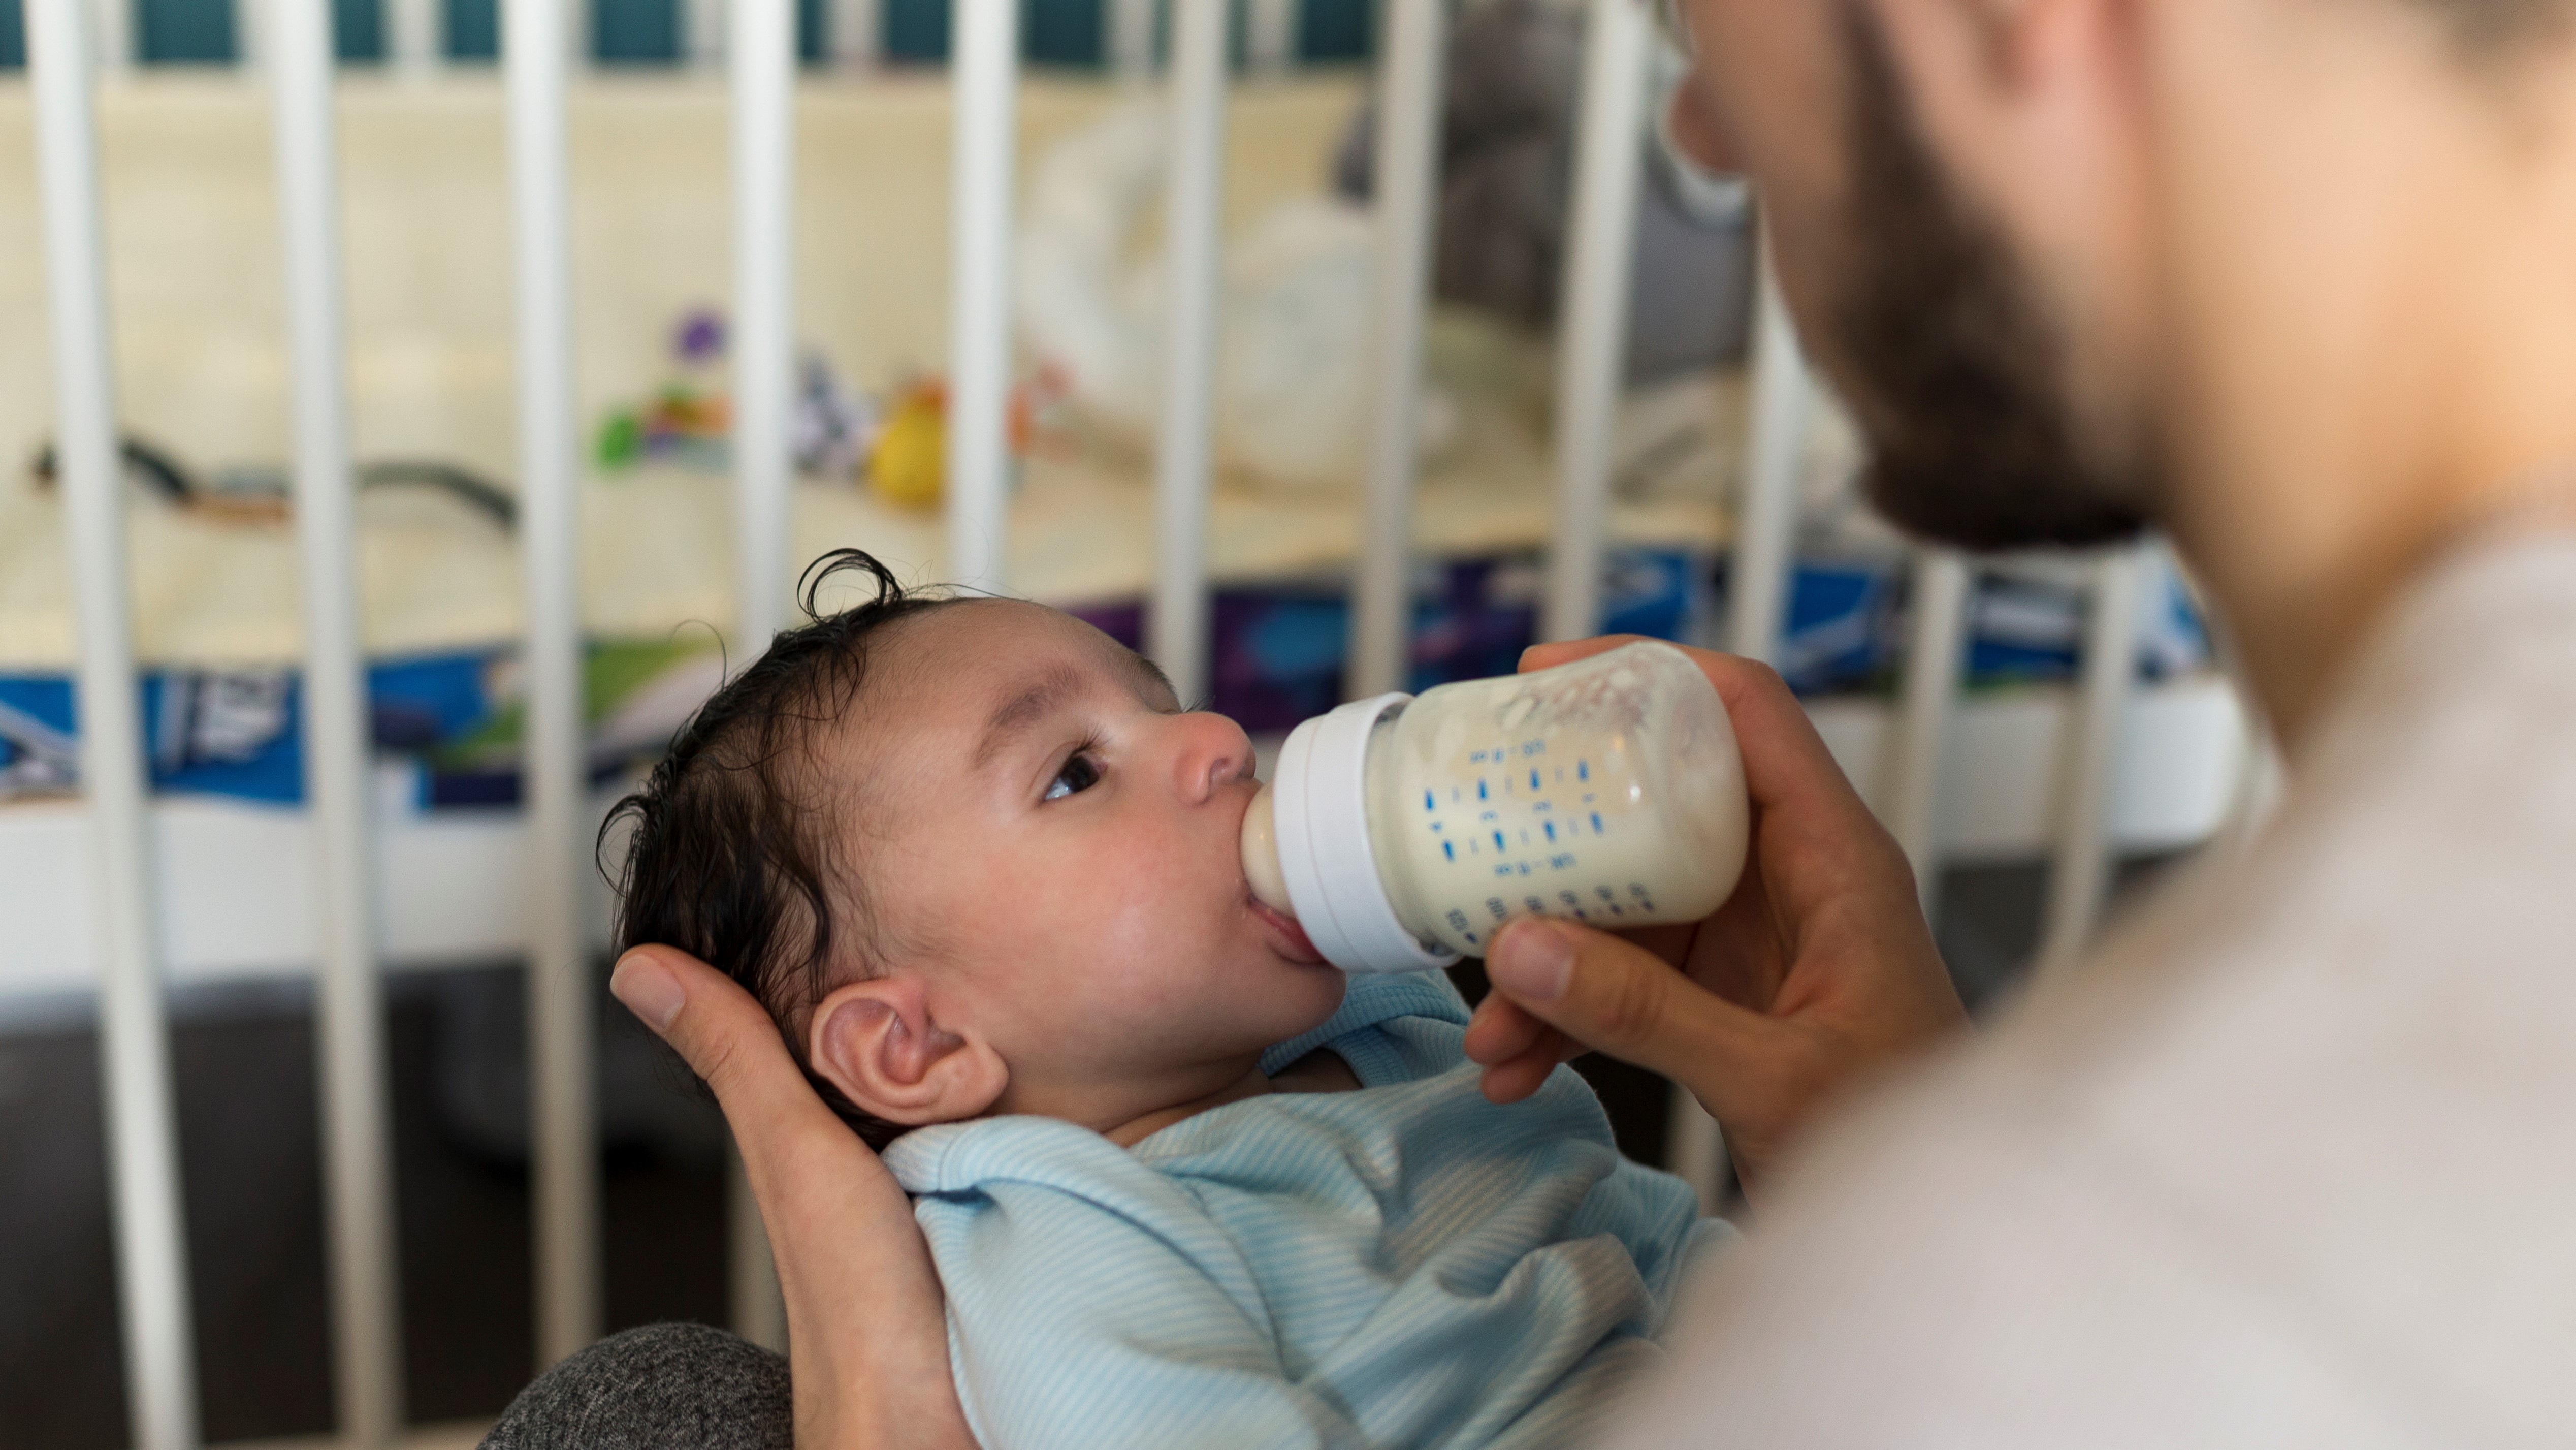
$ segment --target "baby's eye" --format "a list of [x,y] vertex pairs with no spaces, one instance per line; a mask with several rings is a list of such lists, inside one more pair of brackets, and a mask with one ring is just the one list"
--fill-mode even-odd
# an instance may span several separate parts
[[1099,781],[1101,774],[1097,764],[1087,752],[1077,752],[1067,760],[1050,783],[1044,795],[1044,800],[1054,800],[1086,790]]

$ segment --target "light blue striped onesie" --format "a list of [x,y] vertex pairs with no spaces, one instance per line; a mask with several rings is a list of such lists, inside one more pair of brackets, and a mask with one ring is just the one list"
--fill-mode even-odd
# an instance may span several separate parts
[[1731,1236],[1680,1180],[1621,1160],[1590,1087],[1562,1066],[1534,1098],[1512,1107],[1486,1103],[1461,1048],[1466,1007],[1445,977],[1355,977],[1341,1010],[1321,1028],[1266,1052],[1261,1068],[1274,1074],[1321,1045],[1336,1050],[1364,1086],[1353,1093],[1271,1094],[1207,1110],[1123,1149],[1088,1128],[1023,1115],[922,1128],[892,1143],[884,1159],[911,1194],[947,1293],[952,1360],[964,1411],[984,1450],[1078,1447],[1531,1446],[1570,1440],[1627,1378],[1662,1355],[1654,1341],[1689,1258]]

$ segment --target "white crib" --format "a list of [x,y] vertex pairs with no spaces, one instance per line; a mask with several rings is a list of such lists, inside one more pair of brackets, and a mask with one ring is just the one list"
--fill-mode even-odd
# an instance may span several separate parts
[[[140,770],[93,112],[93,74],[128,54],[118,4],[27,0],[64,480],[78,605],[85,817],[60,830],[60,897],[94,904],[125,1353],[137,1432],[149,1450],[187,1450],[199,1440],[164,1010],[165,921],[191,883],[159,880],[159,867],[242,851],[239,823],[150,804]],[[385,854],[443,849],[372,818],[358,617],[328,0],[273,0],[246,45],[273,84],[292,349],[296,497],[305,623],[309,816],[261,825],[271,852],[309,857],[318,964],[329,1248],[342,1440],[377,1447],[402,1438],[381,971],[390,911],[377,889]],[[526,953],[533,1052],[538,1350],[550,1362],[596,1338],[601,1317],[587,888],[592,812],[582,769],[575,575],[578,473],[564,115],[580,5],[503,0],[521,423],[519,466],[531,721],[522,882],[527,925],[499,933]],[[2101,559],[2080,686],[2061,701],[1979,703],[1966,730],[1955,709],[1969,563],[1954,554],[1919,555],[1914,632],[1898,705],[1827,704],[1817,717],[1929,883],[1945,849],[2044,820],[2054,849],[2045,959],[2063,962],[2098,916],[2115,841],[2180,844],[2234,791],[2243,735],[2223,683],[2139,693],[2129,668],[2139,563],[2130,552]],[[1560,350],[1556,513],[1542,633],[1570,639],[1596,628],[1650,24],[1638,0],[1589,0],[1574,221]],[[1186,699],[1204,693],[1210,638],[1206,552],[1230,6],[1179,0],[1170,43],[1169,312],[1149,649]],[[688,49],[730,70],[734,180],[738,578],[790,575],[793,0],[690,0]],[[1368,694],[1402,683],[1407,561],[1446,13],[1444,0],[1386,0],[1379,75],[1377,400],[1347,689]],[[956,0],[948,574],[1004,590],[1017,0]],[[1732,565],[1731,648],[1767,658],[1779,638],[1806,412],[1820,405],[1775,289],[1765,287],[1756,323],[1752,414]],[[734,1280],[738,1327],[774,1345],[784,1333],[756,1217],[737,1188]],[[1719,1172],[1715,1125],[1677,1095],[1672,1161],[1706,1186]],[[391,0],[395,63],[427,67],[438,51],[436,0]],[[1154,7],[1123,0],[1111,8],[1111,48],[1124,68],[1150,67]],[[781,625],[783,589],[740,588],[739,638],[760,639]],[[1256,63],[1283,56],[1289,5],[1261,0],[1247,11]],[[845,58],[865,60],[873,0],[833,0]],[[2187,781],[2203,804],[2157,814],[2173,781]],[[515,859],[486,841],[464,853],[482,863]]]

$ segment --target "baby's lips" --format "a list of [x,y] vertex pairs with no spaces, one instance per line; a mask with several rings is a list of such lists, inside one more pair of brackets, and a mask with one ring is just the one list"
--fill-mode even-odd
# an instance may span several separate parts
[[1293,958],[1309,964],[1322,964],[1325,960],[1296,920],[1254,898],[1250,905],[1253,912],[1280,933],[1287,941]]

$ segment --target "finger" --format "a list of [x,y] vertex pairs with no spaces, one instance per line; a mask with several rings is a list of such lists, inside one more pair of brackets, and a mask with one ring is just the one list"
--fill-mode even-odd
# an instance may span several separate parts
[[1465,1054],[1472,1060],[1484,1065],[1497,1065],[1526,1053],[1553,1029],[1500,994],[1489,994],[1479,1005],[1472,1016],[1463,1043]]
[[1518,672],[1530,672],[1584,659],[1647,638],[1636,634],[1614,634],[1578,640],[1542,643],[1526,648],[1520,657],[1517,666]]
[[611,992],[676,1050],[691,1069],[709,1085],[747,1148],[770,1124],[800,1125],[816,1117],[839,1124],[803,1077],[769,1013],[739,985],[691,955],[668,947],[644,946],[628,951],[611,974]]
[[[1684,922],[1622,929],[1618,935],[1677,967],[1685,964],[1701,928],[1698,922]],[[1758,882],[1758,873],[1748,873],[1748,877],[1738,886],[1739,894]]]
[[738,984],[685,952],[660,945],[631,949],[612,972],[611,991],[671,1045],[717,1097],[775,1241],[805,1242],[804,1225],[853,1193],[901,1194],[872,1150],[826,1106],[803,1076],[769,1013]]
[[1480,1090],[1489,1101],[1499,1104],[1517,1103],[1534,1094],[1542,1087],[1559,1064],[1553,1052],[1538,1053],[1534,1052],[1488,1067],[1480,1078]]
[[1714,996],[1638,945],[1571,923],[1529,916],[1510,923],[1492,940],[1486,970],[1496,992],[1507,996],[1524,1012],[1543,1019],[1576,1042],[1684,1082],[1706,1101],[1716,1102],[1729,1065],[1755,1062],[1779,1029],[1773,1022]]
[[[1829,803],[1838,815],[1867,812],[1807,715],[1775,670],[1757,660],[1676,644],[1712,682],[1726,708],[1744,758],[1748,789],[1757,808],[1780,804],[1809,811]],[[1625,634],[1533,645],[1520,656],[1519,669],[1524,672],[1569,663],[1641,640],[1642,636]]]

